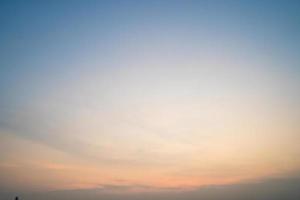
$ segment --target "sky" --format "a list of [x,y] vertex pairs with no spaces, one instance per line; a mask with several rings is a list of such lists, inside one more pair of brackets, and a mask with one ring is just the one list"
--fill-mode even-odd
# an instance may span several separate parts
[[0,6],[0,193],[41,193],[49,196],[49,191],[90,191],[99,190],[113,194],[124,193],[174,191],[191,192],[202,188],[222,186],[231,191],[231,187],[246,187],[250,184],[270,184],[283,180],[285,188],[297,185],[300,168],[300,13],[300,1],[234,0],[200,0],[196,1],[158,0],[149,1],[117,0],[40,1],[2,0]]

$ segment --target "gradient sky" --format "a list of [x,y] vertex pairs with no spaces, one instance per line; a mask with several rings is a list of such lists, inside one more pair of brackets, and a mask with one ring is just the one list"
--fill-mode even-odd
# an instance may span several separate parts
[[108,185],[125,186],[132,190],[147,190],[173,188],[189,189],[209,185],[235,184],[275,177],[292,176],[300,172],[300,5],[299,1],[232,0],[220,1],[178,1],[174,0],[134,1],[21,1],[1,1],[0,10],[0,191],[21,191],[25,192],[75,189],[104,188]]

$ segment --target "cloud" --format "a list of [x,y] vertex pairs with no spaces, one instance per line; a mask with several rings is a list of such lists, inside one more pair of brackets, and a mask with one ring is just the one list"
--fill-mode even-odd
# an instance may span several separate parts
[[[118,184],[100,185],[99,188],[75,190],[56,191],[23,195],[22,199],[35,200],[41,199],[48,200],[61,200],[66,199],[81,200],[85,199],[92,200],[100,199],[105,200],[146,200],[150,199],[161,200],[194,200],[198,199],[205,200],[283,200],[296,200],[300,199],[300,176],[295,177],[277,178],[272,178],[257,182],[236,184],[232,185],[224,185],[208,186],[185,191],[178,188],[169,189],[163,188],[156,188],[143,185],[126,185]],[[127,192],[129,191],[138,191],[136,192]]]

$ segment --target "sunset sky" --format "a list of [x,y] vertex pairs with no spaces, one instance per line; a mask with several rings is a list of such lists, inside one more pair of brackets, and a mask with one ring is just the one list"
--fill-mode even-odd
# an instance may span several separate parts
[[102,188],[106,191],[112,192],[121,187],[124,192],[167,190],[177,189],[186,191],[203,186],[241,184],[281,177],[289,178],[300,174],[300,1],[234,0],[214,0],[184,1],[170,0],[70,1],[12,1],[0,2],[0,192],[38,192]]

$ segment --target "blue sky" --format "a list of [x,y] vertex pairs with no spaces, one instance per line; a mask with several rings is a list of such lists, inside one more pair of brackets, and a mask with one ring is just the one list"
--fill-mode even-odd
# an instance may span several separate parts
[[[229,1],[1,1],[0,12],[1,29],[0,36],[0,137],[2,145],[0,168],[8,174],[18,174],[6,184],[1,182],[2,186],[9,189],[16,188],[27,191],[38,190],[91,188],[103,184],[119,184],[118,179],[130,184],[138,184],[159,187],[192,187],[213,184],[226,184],[261,178],[294,174],[300,169],[299,148],[297,143],[299,139],[300,93],[300,60],[298,55],[300,51],[300,3],[296,1]],[[34,179],[25,175],[34,173],[34,169],[38,169],[38,176]],[[8,176],[2,173],[2,180],[8,180]],[[24,179],[32,184],[19,183]],[[96,179],[93,174],[99,175],[100,179]],[[46,184],[38,184],[40,179]],[[46,172],[51,175],[42,176]],[[81,178],[85,172],[87,177]]]

